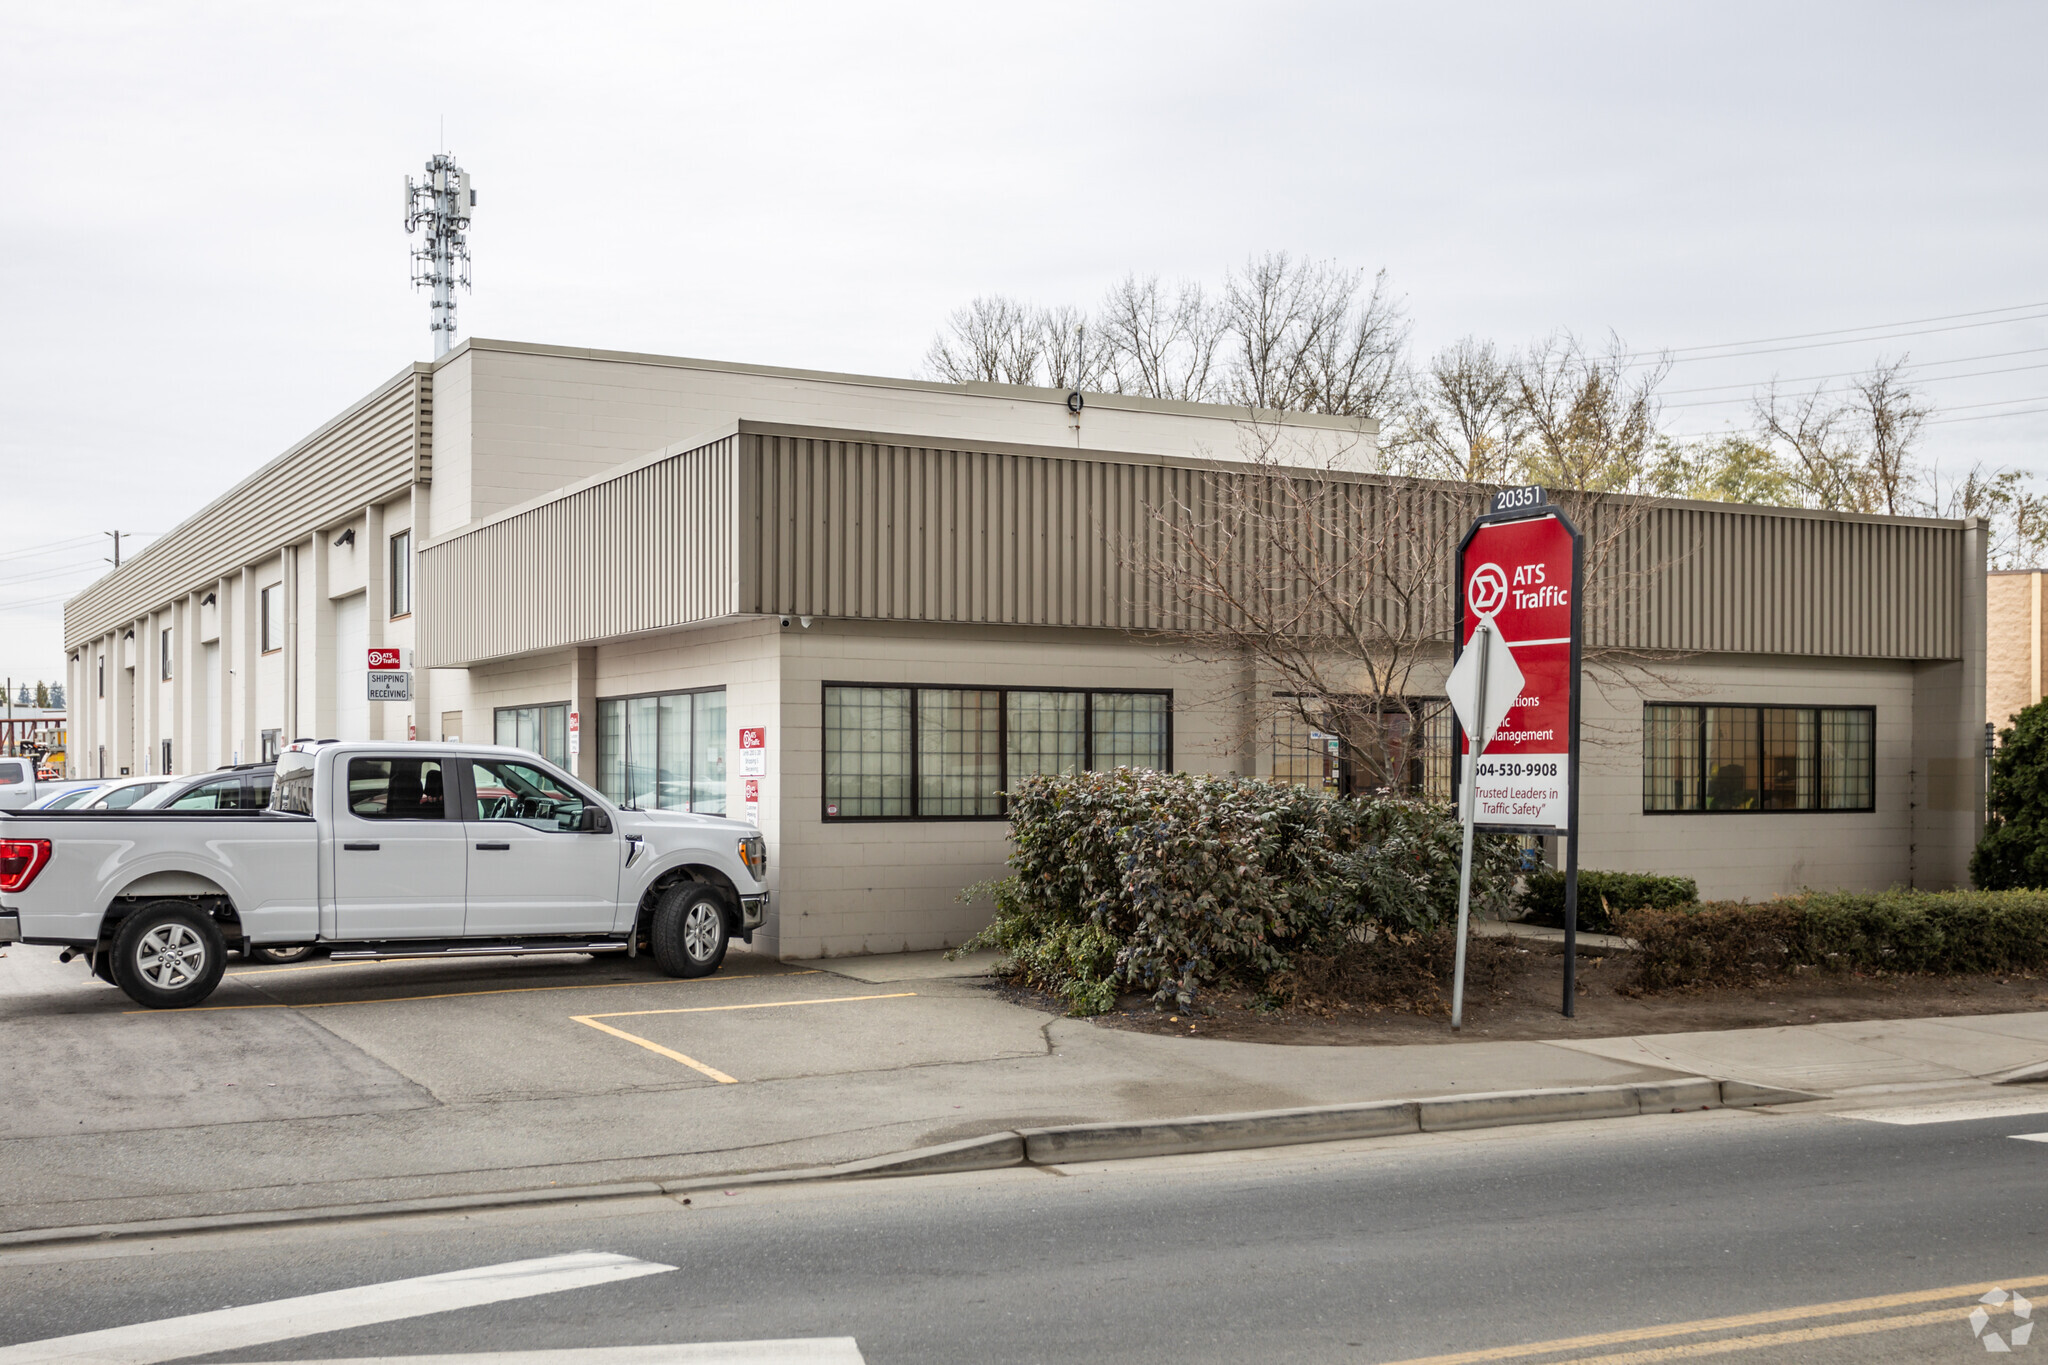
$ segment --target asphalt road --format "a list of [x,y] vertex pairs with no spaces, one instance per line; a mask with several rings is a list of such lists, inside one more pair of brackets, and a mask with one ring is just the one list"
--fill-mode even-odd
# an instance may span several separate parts
[[[1897,1126],[1828,1115],[1725,1111],[1194,1158],[694,1196],[557,1209],[383,1221],[0,1254],[0,1343],[23,1343],[222,1308],[592,1249],[677,1268],[471,1308],[245,1346],[207,1359],[246,1361],[850,1336],[867,1362],[1224,1361],[1582,1360],[1933,1361],[1984,1355],[1967,1315],[1985,1285],[2035,1286],[2048,1309],[2048,1145],[2012,1136],[2048,1131],[2048,1114]],[[176,1334],[151,1329],[134,1361],[171,1358]],[[1669,1327],[1732,1316],[1742,1320],[1703,1331]],[[2021,1326],[2007,1302],[1987,1330]],[[48,1356],[0,1347],[0,1365]]]

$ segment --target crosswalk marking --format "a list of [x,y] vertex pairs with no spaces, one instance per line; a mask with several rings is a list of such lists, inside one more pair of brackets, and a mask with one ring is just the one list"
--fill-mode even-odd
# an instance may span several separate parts
[[589,1251],[380,1283],[84,1333],[0,1348],[0,1365],[151,1365],[190,1356],[245,1349],[289,1339],[599,1285],[671,1271],[677,1267],[609,1253]]
[[355,1358],[274,1363],[278,1365],[866,1365],[853,1337],[521,1351],[498,1353]]
[[1838,1111],[1834,1117],[1896,1125],[1921,1125],[2048,1113],[2048,1095],[2043,1096],[1951,1101],[1918,1105]]

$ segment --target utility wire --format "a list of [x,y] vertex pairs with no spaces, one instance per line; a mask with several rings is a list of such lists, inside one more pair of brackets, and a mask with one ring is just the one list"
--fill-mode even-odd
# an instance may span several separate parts
[[[1926,376],[1914,381],[1918,383],[1929,383],[2030,371],[2048,368],[2048,361],[2039,364],[2010,367],[1951,375]],[[1751,402],[1751,397],[1744,397],[1698,400],[1692,402],[1661,405],[1669,409],[1682,409],[1712,406],[1721,406]],[[1815,390],[1815,396],[1837,396],[1857,392],[1854,387],[1833,389]],[[2011,401],[2031,401],[2028,399],[2016,399]]]
[[2042,413],[2048,413],[2048,407],[2021,409],[1998,413],[1984,413],[1963,417],[1949,417],[1930,419],[1925,425],[1937,425],[1953,423],[1985,420]]
[[[1904,365],[1903,370],[1914,372],[1928,368],[2048,352],[2048,346],[2042,346],[1942,360],[1915,362]],[[1744,381],[1734,383],[1700,386],[1692,388],[1661,391],[1671,396],[1760,387],[1755,382]],[[1777,380],[1775,382],[1789,385],[1856,377],[1869,373],[1867,369]]]
[[[1693,352],[1728,349],[1839,336],[1860,332],[1888,331],[1937,322],[1948,322],[1965,318],[1988,317],[1993,314],[2032,311],[2048,308],[2048,301],[1847,328],[1752,339],[1744,341],[1708,344],[1629,353],[1615,358],[1623,360],[1642,360],[1684,356]],[[2023,321],[2028,319],[1998,319],[1991,322],[1968,324],[1974,326],[1998,325],[2007,321]],[[1881,340],[1885,337],[1869,337],[1862,340]],[[1933,330],[1956,330],[1949,328],[1938,328]]]

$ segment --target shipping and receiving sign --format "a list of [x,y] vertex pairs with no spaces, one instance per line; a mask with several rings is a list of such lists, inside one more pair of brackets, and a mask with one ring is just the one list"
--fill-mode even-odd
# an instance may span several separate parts
[[[1469,646],[1482,621],[1488,622],[1511,652],[1522,685],[1504,707],[1488,706],[1488,714],[1500,716],[1498,727],[1482,752],[1473,777],[1477,826],[1567,834],[1570,820],[1576,672],[1578,612],[1577,538],[1568,523],[1554,513],[1477,524],[1460,552],[1461,648]],[[1470,736],[1461,732],[1460,754],[1469,773]]]

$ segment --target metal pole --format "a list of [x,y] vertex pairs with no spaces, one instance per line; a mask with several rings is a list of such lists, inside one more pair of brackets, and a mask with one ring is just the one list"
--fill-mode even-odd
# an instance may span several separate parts
[[1477,724],[1471,738],[1471,753],[1465,778],[1463,831],[1451,1026],[1455,1032],[1462,1028],[1462,1001],[1466,962],[1475,817],[1477,767],[1484,748],[1489,708],[1487,699],[1490,621],[1482,619],[1474,633],[1473,642],[1481,651],[1478,665],[1475,708]]

